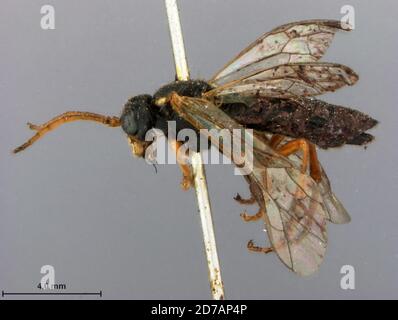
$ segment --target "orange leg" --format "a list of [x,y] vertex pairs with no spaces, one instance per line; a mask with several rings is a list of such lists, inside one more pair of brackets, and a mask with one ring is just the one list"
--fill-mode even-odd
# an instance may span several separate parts
[[309,166],[311,176],[316,182],[320,182],[322,179],[321,174],[321,170],[319,162],[317,155],[316,146],[304,139],[296,139],[298,140],[293,140],[280,147],[277,151],[283,155],[288,156],[301,150],[303,152],[302,167],[301,169],[302,173],[306,173]]
[[30,146],[42,137],[47,133],[55,129],[61,125],[65,123],[81,120],[88,121],[93,121],[101,123],[110,127],[116,127],[120,126],[120,119],[117,117],[110,117],[88,112],[83,112],[74,111],[70,112],[66,112],[56,117],[44,124],[39,126],[34,124],[28,123],[29,128],[32,130],[37,131],[33,137],[13,151],[15,153],[22,151]]
[[243,205],[250,205],[255,204],[256,200],[252,195],[249,199],[245,199],[240,196],[240,194],[237,194],[234,198],[234,200]]
[[173,141],[169,141],[171,147],[176,153],[177,162],[179,165],[183,175],[183,177],[182,181],[180,185],[183,190],[188,190],[193,184],[193,178],[192,171],[190,165],[189,165],[182,161],[181,157],[179,155],[179,149],[182,145],[182,143],[175,140],[171,140]]
[[310,143],[309,145],[310,159],[310,172],[311,176],[315,181],[319,183],[322,179],[321,174],[321,169],[317,154],[316,147],[315,145]]
[[301,169],[302,173],[306,173],[307,171],[310,158],[310,150],[309,143],[304,139],[296,139],[298,140],[293,140],[289,142],[277,149],[278,152],[282,155],[287,157],[290,155],[302,150],[303,154],[302,164]]
[[257,214],[253,215],[249,215],[245,212],[240,215],[244,222],[254,222],[260,220],[264,215],[264,211],[260,209]]
[[252,240],[248,242],[247,247],[249,251],[259,253],[267,254],[272,252],[275,250],[271,247],[266,248],[260,247],[255,245],[253,241]]
[[269,143],[270,147],[273,147],[271,148],[276,149],[284,139],[285,137],[281,135],[275,134],[274,134],[271,139]]

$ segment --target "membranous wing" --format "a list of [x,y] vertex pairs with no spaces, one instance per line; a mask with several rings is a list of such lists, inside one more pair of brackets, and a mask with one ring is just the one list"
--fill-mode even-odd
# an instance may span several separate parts
[[264,70],[240,80],[234,81],[215,88],[207,93],[206,96],[222,98],[223,103],[227,103],[239,101],[246,97],[263,97],[286,98],[317,96],[329,92],[333,92],[342,87],[348,85],[353,85],[357,82],[358,78],[354,71],[347,67],[339,64],[327,63],[314,62],[310,63],[299,63],[283,65]]
[[[240,166],[245,162],[253,162],[253,156],[261,165],[282,168],[292,167],[292,163],[287,159],[277,153],[270,147],[264,143],[263,139],[255,135],[249,130],[244,130],[244,127],[231,118],[207,99],[191,98],[172,93],[170,102],[174,110],[183,118],[199,130],[205,130],[200,134],[206,134],[212,144],[220,150],[225,155]],[[247,144],[253,146],[253,154],[248,152],[243,156],[248,159],[242,159],[241,155],[246,151],[241,149],[244,148],[243,139]],[[222,136],[219,132],[226,129],[230,134],[231,139],[225,139],[221,144]],[[238,150],[239,152],[232,153]]]
[[[246,140],[253,139],[253,155],[244,154],[245,159],[252,162],[252,171],[245,176],[249,182],[252,192],[260,206],[266,213],[263,219],[272,245],[279,257],[288,268],[300,275],[310,275],[317,270],[323,259],[326,250],[327,242],[326,224],[329,217],[324,206],[321,191],[316,183],[310,176],[301,173],[299,167],[293,162],[277,154],[261,139],[254,132],[250,134],[246,132],[244,136]],[[229,129],[233,135],[233,129],[244,129],[211,102],[205,99],[183,97],[173,94],[171,101],[172,106],[177,113],[198,129]],[[218,135],[214,136],[209,134],[208,139],[225,154],[225,151]],[[234,163],[235,159],[232,154],[226,154]]]
[[322,167],[322,179],[319,185],[324,204],[328,214],[328,220],[335,224],[346,224],[350,222],[351,218],[350,216],[342,204],[332,191],[331,188],[330,181]]
[[350,30],[349,26],[339,21],[329,20],[310,20],[286,24],[279,27],[263,35],[239,54],[210,80],[211,85],[218,86],[238,80],[246,78],[261,71],[270,69],[280,65],[295,63],[304,63],[317,61],[323,56],[333,40],[335,33],[339,30]]
[[[331,185],[326,173],[321,165],[321,181],[317,183],[320,191],[325,209],[327,214],[328,221],[335,224],[348,224],[351,220],[350,216],[342,204],[332,191]],[[289,156],[289,160],[294,163],[298,167],[302,163],[302,159],[298,154],[294,154]]]

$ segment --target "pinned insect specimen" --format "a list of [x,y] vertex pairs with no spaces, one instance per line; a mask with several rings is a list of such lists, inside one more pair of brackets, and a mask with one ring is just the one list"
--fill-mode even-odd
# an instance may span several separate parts
[[[288,268],[300,275],[310,275],[318,269],[323,259],[327,244],[327,222],[341,224],[350,222],[350,216],[333,193],[328,179],[318,160],[316,146],[325,149],[349,145],[367,145],[374,137],[366,132],[376,125],[377,121],[359,111],[327,103],[313,98],[324,93],[332,92],[344,86],[354,85],[358,79],[357,74],[348,67],[340,64],[318,62],[331,43],[337,30],[348,30],[341,22],[328,20],[313,20],[287,24],[266,33],[238,55],[210,80],[175,81],[162,87],[153,95],[138,95],[128,100],[120,117],[111,117],[85,112],[67,112],[40,126],[29,124],[30,129],[37,131],[33,137],[14,151],[16,153],[22,151],[51,130],[64,123],[79,120],[96,121],[111,127],[121,127],[127,135],[134,153],[142,158],[150,144],[145,138],[146,133],[153,128],[161,129],[169,138],[167,121],[175,121],[178,131],[189,127],[199,133],[201,129],[226,129],[232,132],[236,129],[254,129],[244,133],[241,140],[250,140],[253,144],[252,164],[254,170],[245,176],[252,195],[251,199],[244,199],[238,195],[235,200],[242,204],[259,204],[259,212],[253,216],[242,214],[243,221],[263,221],[271,244],[270,248],[262,248],[249,241],[248,250],[264,253],[275,252]],[[182,188],[188,189],[192,182],[190,165],[180,164],[183,174]],[[220,140],[210,135],[208,140],[236,164],[233,154],[227,152]],[[171,144],[177,151],[182,143],[170,139]]]

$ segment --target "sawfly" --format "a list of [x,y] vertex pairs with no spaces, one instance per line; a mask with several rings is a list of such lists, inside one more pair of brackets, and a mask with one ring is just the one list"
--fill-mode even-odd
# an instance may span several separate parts
[[[275,252],[283,263],[291,270],[300,275],[310,275],[318,269],[323,259],[327,245],[327,223],[344,224],[350,221],[349,215],[333,193],[327,175],[318,161],[317,147],[324,149],[340,147],[344,145],[366,145],[374,139],[367,131],[376,125],[377,121],[358,111],[318,100],[313,97],[347,86],[353,86],[358,80],[357,74],[348,67],[340,64],[319,62],[339,30],[348,30],[347,26],[339,21],[327,20],[310,20],[283,25],[262,36],[244,50],[209,80],[174,81],[162,87],[153,95],[138,95],[129,99],[125,105],[120,117],[110,117],[92,113],[75,111],[62,114],[42,125],[27,124],[37,133],[29,140],[13,151],[17,153],[28,147],[47,133],[62,124],[78,120],[95,121],[111,127],[121,127],[126,134],[135,156],[143,157],[151,143],[145,140],[146,133],[153,128],[160,129],[168,137],[167,123],[175,120],[177,130],[191,128],[197,131],[204,129],[225,129],[231,132],[235,129],[253,129],[243,135],[241,139],[250,139],[253,144],[252,164],[254,169],[246,177],[252,198],[244,199],[238,194],[234,200],[246,205],[258,203],[259,211],[254,215],[242,214],[243,221],[263,221],[269,238],[270,248],[262,248],[249,241],[248,246],[249,250],[262,253]],[[180,164],[183,174],[182,188],[187,189],[192,185],[191,167],[187,164]],[[226,153],[221,140],[208,136],[208,140],[236,164],[233,155]],[[168,139],[176,151],[181,147],[181,142]]]

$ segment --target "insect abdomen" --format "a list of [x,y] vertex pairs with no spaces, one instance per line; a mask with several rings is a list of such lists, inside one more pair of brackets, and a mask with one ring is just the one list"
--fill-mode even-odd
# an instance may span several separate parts
[[319,100],[302,98],[297,100],[283,99],[258,99],[254,104],[249,107],[244,104],[227,104],[222,106],[222,109],[230,116],[241,124],[254,129],[275,134],[279,134],[295,138],[304,138],[324,149],[342,146],[343,144],[364,145],[373,140],[373,136],[365,132],[377,124],[377,121],[365,114],[355,110],[330,104]]

